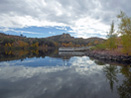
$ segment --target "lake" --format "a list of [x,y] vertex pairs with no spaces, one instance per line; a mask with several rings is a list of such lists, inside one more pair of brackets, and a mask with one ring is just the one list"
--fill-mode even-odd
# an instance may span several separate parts
[[17,51],[14,53],[9,51],[7,52],[1,52],[0,61],[0,98],[131,98],[131,65],[125,65],[113,63],[106,63],[102,61],[96,60],[85,55],[81,52],[69,52],[47,51],[43,52],[39,51],[34,51],[30,53],[26,51],[21,51],[17,52]]

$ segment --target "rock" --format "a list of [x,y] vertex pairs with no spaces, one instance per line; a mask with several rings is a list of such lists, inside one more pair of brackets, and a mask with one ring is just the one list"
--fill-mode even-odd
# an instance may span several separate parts
[[92,57],[103,60],[108,60],[118,62],[124,63],[131,64],[131,56],[117,55],[105,54],[101,52],[95,52],[97,51],[93,52],[95,51],[89,51],[85,54],[88,55],[90,57]]

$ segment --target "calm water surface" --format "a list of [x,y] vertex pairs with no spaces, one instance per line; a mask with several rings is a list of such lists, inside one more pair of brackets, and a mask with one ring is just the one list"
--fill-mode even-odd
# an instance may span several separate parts
[[[85,56],[81,53],[57,53],[54,55],[45,55],[44,57],[40,56],[35,56],[29,57],[27,56],[16,59],[14,56],[10,60],[7,55],[3,60],[1,57],[0,66],[0,98],[131,98],[131,69],[130,65],[111,64],[103,63],[97,60],[92,59],[87,56]],[[7,60],[5,59],[8,58]]]

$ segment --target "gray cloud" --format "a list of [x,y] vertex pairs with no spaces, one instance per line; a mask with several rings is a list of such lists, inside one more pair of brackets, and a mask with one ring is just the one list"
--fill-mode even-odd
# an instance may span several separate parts
[[[28,15],[39,19],[42,20],[42,18],[51,21],[66,23],[67,23],[66,21],[70,22],[73,20],[88,16],[99,18],[103,18],[102,19],[107,21],[110,20],[111,16],[115,16],[114,15],[116,12],[116,15],[119,10],[123,10],[127,13],[131,14],[130,12],[129,12],[131,8],[130,3],[129,5],[130,0],[110,0],[111,1],[103,0],[98,0],[100,1],[94,0],[82,0],[84,1],[78,0],[55,0],[57,1],[47,0],[44,1],[40,0],[39,1],[33,0],[0,0],[0,13],[2,14],[6,14],[11,16],[15,16],[16,15],[21,16]],[[61,15],[57,16],[57,9],[61,11]],[[75,17],[76,15],[77,17],[77,18]],[[68,15],[69,14],[71,15]]]
[[[130,0],[106,0],[62,0],[18,0],[0,0],[0,14],[1,14],[0,18],[1,22],[0,26],[3,27],[15,27],[34,26],[52,26],[53,23],[56,27],[58,24],[62,26],[65,25],[72,27],[76,26],[74,25],[78,20],[83,19],[87,17],[94,19],[99,22],[109,26],[112,20],[114,20],[119,12],[121,10],[127,13],[127,15],[131,16],[130,9],[131,11]],[[27,16],[31,17],[31,20],[28,19]],[[88,24],[88,21],[84,21],[87,22]]]

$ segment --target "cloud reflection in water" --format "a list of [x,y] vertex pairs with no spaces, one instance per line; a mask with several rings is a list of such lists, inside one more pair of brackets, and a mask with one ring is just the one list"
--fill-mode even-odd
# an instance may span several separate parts
[[[92,60],[85,56],[81,57],[73,57],[67,62],[71,65],[69,66],[60,66],[64,64],[62,64],[58,66],[41,66],[35,67],[23,66],[19,66],[13,65],[15,66],[10,66],[9,62],[6,62],[6,65],[2,66],[0,66],[0,96],[3,98],[52,98],[88,98],[93,98],[95,97],[100,98],[104,98],[108,96],[109,98],[113,96],[117,97],[117,95],[112,95],[107,84],[105,77],[102,70],[103,66],[96,65]],[[0,65],[2,64],[1,62]]]

